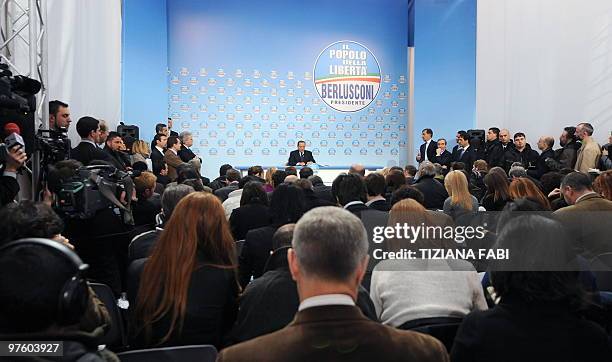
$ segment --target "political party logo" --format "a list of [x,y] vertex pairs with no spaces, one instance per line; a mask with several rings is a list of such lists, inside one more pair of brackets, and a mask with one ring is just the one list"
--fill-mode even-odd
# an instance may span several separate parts
[[336,142],[336,146],[339,147],[343,147],[344,145],[344,141],[342,140],[337,140]]
[[199,115],[196,113],[192,113],[191,115],[191,119],[195,121],[197,121],[199,119]]
[[396,132],[392,132],[390,136],[392,140],[393,139],[398,139],[399,137],[398,133]]
[[209,138],[216,138],[217,136],[217,132],[213,130],[209,132]]
[[200,144],[201,147],[208,147],[208,140],[204,139],[202,140],[201,140],[199,144]]
[[244,154],[247,155],[251,155],[253,154],[253,150],[251,148],[247,148],[244,150]]
[[383,121],[383,117],[381,116],[377,116],[375,119],[376,123],[382,123]]
[[229,113],[226,115],[226,119],[229,121],[234,121],[235,119],[235,114],[231,113]]
[[398,127],[399,131],[405,131],[406,129],[406,125],[404,124],[400,124]]
[[219,122],[217,126],[217,128],[221,129],[225,129],[226,128],[226,124],[223,122]]
[[189,82],[192,85],[197,85],[198,83],[198,79],[195,77],[190,77]]
[[296,131],[295,134],[295,138],[303,138],[303,132],[301,131]]
[[345,148],[344,153],[346,155],[352,155],[352,150],[349,148]]
[[216,148],[213,148],[209,149],[209,155],[212,155],[213,156],[218,154],[218,152]]
[[258,122],[256,122],[252,124],[253,129],[261,129],[261,124]]
[[273,122],[270,124],[270,128],[272,129],[276,129],[278,128],[278,124],[277,122]]
[[357,140],[353,140],[352,142],[352,146],[355,147],[356,147],[360,146],[360,142]]
[[368,135],[367,132],[363,131],[361,133],[360,131],[359,137],[362,139],[367,139]]
[[375,130],[376,128],[375,124],[369,124],[368,126],[368,130]]
[[392,154],[390,155],[397,156],[399,154],[399,150],[394,148],[395,149],[392,149],[390,153]]
[[375,151],[376,156],[377,155],[381,155],[383,154],[383,150],[381,148],[377,148]]
[[347,139],[351,139],[352,137],[352,133],[347,131],[347,132],[344,133],[344,138]]
[[205,122],[201,122],[199,126],[200,126],[201,129],[207,129],[208,127],[208,122],[204,121]]
[[235,131],[231,130],[227,132],[226,135],[227,138],[235,138]]
[[238,139],[236,142],[236,146],[239,147],[245,146],[244,145],[244,141],[242,139]]
[[355,112],[365,108],[376,98],[381,85],[381,73],[380,66],[375,56],[368,48],[361,44],[353,41],[339,41],[328,45],[319,55],[314,66],[314,81],[315,87],[321,99],[330,107],[340,112]]
[[391,118],[390,116],[390,121],[393,123],[397,123],[398,121],[398,117],[396,116],[392,116]]
[[225,140],[224,139],[220,139],[219,141],[218,139],[218,146],[221,147],[225,147],[227,144]]
[[369,140],[367,143],[368,147],[374,147],[376,144],[377,143],[373,140]]
[[389,131],[391,129],[391,125],[389,124],[384,124],[383,126],[383,130],[385,131]]
[[322,130],[326,130],[328,127],[326,123],[321,123],[320,125],[320,129]]
[[305,108],[304,106],[304,113],[308,114],[312,113],[310,112],[312,111],[310,106],[306,106]]
[[236,151],[234,150],[236,149],[231,148],[227,149],[226,154],[227,152],[227,155],[231,156],[235,155]]
[[318,131],[314,131],[311,135],[312,138],[316,139],[320,138],[320,133]]
[[272,147],[276,147],[274,148],[278,147],[278,140],[274,139],[273,138],[270,142],[270,146]]
[[328,134],[328,138],[334,138],[335,140],[336,136],[336,133],[332,131],[331,130]]
[[328,141],[326,140],[321,140],[320,142],[320,146],[323,147],[327,147],[328,145]]
[[177,103],[181,100],[180,99],[179,95],[175,95],[177,94],[171,96],[171,102],[173,103]]
[[295,119],[297,120],[295,121],[302,122],[303,120],[303,115],[299,114],[297,115],[296,115]]
[[380,139],[384,138],[383,137],[383,133],[379,131],[377,133],[376,131],[375,138]]
[[235,124],[235,128],[239,130],[243,129],[244,127],[243,123],[239,122]]
[[253,134],[252,135],[252,131],[247,131],[249,130],[245,131],[244,136],[244,138],[252,138]]
[[304,125],[304,129],[306,130],[310,130],[312,128],[312,124],[308,123],[305,123]]
[[286,117],[287,118],[285,114],[280,114],[278,117],[279,121],[283,122],[286,121]]
[[360,127],[358,123],[354,123],[351,128],[354,130],[359,130]]
[[253,146],[256,147],[260,147],[261,145],[261,140],[257,139],[256,138],[253,142]]
[[332,148],[328,150],[328,154],[333,156],[334,155],[336,154],[336,149]]
[[270,136],[270,132],[268,131],[263,131],[262,134],[262,138],[269,138]]
[[391,143],[389,140],[384,140],[383,142],[383,146],[386,147],[390,147]]
[[343,130],[344,128],[343,124],[339,123],[336,124],[336,129],[339,130]]
[[282,156],[285,156],[287,153],[287,149],[285,148],[282,148],[278,149],[278,154]]
[[287,146],[290,147],[294,146],[295,145],[295,141],[292,139],[288,139],[286,143]]
[[314,154],[315,156],[320,154],[320,152],[319,148],[316,148],[312,149],[313,156]]
[[350,122],[352,121],[352,117],[349,115],[348,115],[344,117],[344,121],[346,122]]
[[263,154],[261,155],[266,155],[266,156],[270,154],[270,150],[267,148],[263,148],[261,153]]
[[408,145],[407,144],[406,141],[401,140],[401,141],[398,142],[399,146],[399,147],[404,148]]
[[286,138],[287,136],[287,135],[286,131],[282,130],[284,131],[280,131],[278,134],[278,137],[281,138]]

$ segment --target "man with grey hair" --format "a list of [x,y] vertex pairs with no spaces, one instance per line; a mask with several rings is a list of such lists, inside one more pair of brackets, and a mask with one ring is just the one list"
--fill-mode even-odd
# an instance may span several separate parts
[[575,136],[581,140],[582,145],[578,151],[577,160],[575,166],[575,170],[579,172],[588,173],[590,169],[594,169],[598,168],[599,162],[601,155],[601,147],[592,137],[594,130],[593,126],[589,123],[581,123],[576,126]]
[[288,249],[287,256],[290,272],[297,285],[300,302],[296,316],[289,325],[279,331],[221,350],[217,361],[250,361],[254,358],[267,361],[342,361],[371,360],[384,361],[448,361],[448,355],[443,345],[435,338],[412,331],[403,331],[368,320],[355,305],[359,287],[368,263],[368,244],[366,231],[360,220],[349,212],[340,208],[322,207],[306,213],[296,224],[292,244],[293,249]]
[[180,157],[183,162],[188,162],[193,159],[197,157],[191,149],[193,142],[193,138],[192,133],[187,131],[180,132],[179,138],[182,143],[181,148],[178,152],[178,156]]
[[365,177],[365,174],[366,170],[364,165],[360,164],[352,164],[348,172],[350,174],[356,174],[362,177]]
[[554,214],[566,227],[574,239],[577,243],[576,248],[582,251],[585,257],[590,259],[600,254],[612,252],[612,245],[610,242],[609,224],[604,220],[610,220],[612,215],[612,201],[606,200],[600,195],[593,191],[590,176],[586,174],[578,172],[573,172],[565,176],[561,184],[560,191],[569,206],[556,210]]
[[527,171],[528,175],[537,179],[540,179],[542,175],[552,170],[548,166],[546,162],[547,159],[555,159],[555,154],[553,150],[554,142],[554,138],[550,136],[541,136],[537,144],[538,148],[541,152],[536,162],[535,169],[530,169]]
[[413,186],[420,191],[425,196],[424,205],[427,209],[441,210],[443,208],[444,202],[449,196],[443,184],[435,179],[436,173],[435,165],[429,161],[423,161],[419,166],[419,170],[417,173],[418,180]]
[[140,234],[133,238],[129,246],[128,253],[128,258],[130,262],[139,259],[148,257],[152,248],[162,233],[164,224],[170,219],[174,209],[181,199],[191,193],[195,192],[194,188],[187,185],[180,184],[169,186],[165,189],[161,199],[162,209],[156,218],[157,223],[157,227],[153,230]]

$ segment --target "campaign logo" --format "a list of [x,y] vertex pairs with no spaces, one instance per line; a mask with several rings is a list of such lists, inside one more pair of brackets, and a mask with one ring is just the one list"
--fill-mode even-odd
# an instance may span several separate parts
[[209,78],[207,82],[209,84],[207,85],[213,86],[217,84],[217,82],[215,78]]
[[223,122],[219,122],[217,126],[217,128],[221,129],[225,129],[226,127],[225,123]]
[[379,131],[377,133],[376,131],[375,138],[378,139],[382,139],[383,137],[383,133]]
[[350,122],[352,121],[352,117],[349,115],[348,115],[344,117],[344,121],[346,122]]
[[352,150],[349,148],[345,148],[344,153],[346,155],[352,155]]
[[312,138],[316,139],[320,138],[320,133],[318,131],[314,131],[311,135]]
[[295,107],[293,105],[289,105],[291,106],[287,107],[287,113],[294,113],[295,111]]
[[276,129],[278,128],[278,124],[277,122],[273,122],[270,124],[270,128],[272,129]]
[[344,133],[344,138],[347,139],[351,139],[352,137],[352,133],[347,131],[347,132]]
[[377,148],[375,151],[376,156],[377,155],[381,155],[383,154],[383,150],[381,148]]
[[224,113],[226,108],[225,109],[225,105],[222,104],[217,106],[219,107],[217,108],[218,112],[223,113]]
[[296,131],[295,134],[295,138],[303,138],[303,132],[301,131]]
[[189,87],[187,86],[181,86],[180,89],[181,93],[185,94],[189,93]]
[[306,130],[310,130],[312,128],[312,124],[308,123],[304,124],[304,129]]
[[261,145],[261,140],[257,139],[256,138],[253,142],[253,146],[256,147],[260,147]]
[[398,112],[399,112],[400,115],[405,115],[406,113],[406,109],[404,108],[399,108]]
[[312,93],[309,89],[305,89],[303,95],[304,93],[304,97],[308,97],[307,98],[311,96],[312,94]]
[[262,134],[262,138],[269,138],[270,136],[270,132],[268,131],[263,131]]
[[267,114],[263,114],[261,118],[262,118],[263,121],[269,121],[270,116],[268,115],[270,114],[265,113]]
[[337,140],[336,142],[336,146],[339,147],[343,147],[344,145],[344,141],[342,140]]
[[283,130],[279,132],[278,135],[279,138],[286,138],[287,136],[287,135],[286,131]]
[[226,137],[229,138],[235,138],[235,131],[231,130],[230,130],[226,133]]
[[244,80],[243,85],[246,87],[251,87],[253,84],[253,82],[249,79],[248,78]]
[[406,141],[401,140],[399,142],[398,141],[399,147],[404,148],[408,145],[407,144]]
[[204,121],[200,123],[199,126],[202,129],[207,129],[208,127],[208,122]]
[[309,114],[311,113],[311,108],[310,106],[306,106],[305,108],[304,106],[304,113]]
[[383,103],[383,101],[379,99],[379,101],[378,99],[375,103],[377,107],[382,107]]
[[234,74],[235,77],[240,78],[244,75],[243,71],[241,69],[237,69]]
[[330,131],[328,134],[328,138],[336,138],[336,133],[334,131]]
[[235,124],[235,128],[240,130],[243,129],[244,125],[243,127],[243,123],[239,122]]
[[361,148],[360,151],[360,155],[367,155],[368,152],[366,148]]
[[237,147],[241,147],[244,146],[244,141],[242,139],[238,139],[235,144],[236,144]]
[[384,114],[387,115],[391,114],[391,109],[389,108],[385,108],[383,111]]
[[275,79],[278,77],[278,72],[276,70],[272,70],[270,73],[270,78]]
[[293,97],[295,94],[295,92],[293,88],[289,88],[288,90],[287,88],[287,96],[289,97]]
[[254,128],[252,129],[261,129],[261,124],[258,122],[254,122],[256,123],[253,123],[252,127]]
[[171,83],[174,85],[178,85],[180,82],[179,78],[177,76],[173,76],[171,79]]
[[367,115],[363,115],[361,116],[360,117],[360,122],[366,123],[368,122],[368,118]]
[[291,122],[287,124],[287,129],[291,130],[295,129],[296,126],[295,125],[293,122]]
[[295,121],[302,122],[303,120],[303,115],[299,114],[297,115],[296,115],[295,119],[297,120]]
[[392,116],[391,115],[390,120],[392,123],[397,123],[398,121],[398,117],[396,116]]
[[326,140],[321,140],[320,142],[320,146],[323,147],[327,147],[328,145],[328,141]]
[[214,95],[209,95],[208,98],[209,103],[211,103],[211,104],[216,102],[216,96]]
[[288,147],[292,147],[295,146],[295,141],[292,139],[288,139],[286,143],[286,144]]
[[336,149],[332,148],[328,150],[328,154],[331,155],[335,155],[336,153]]
[[243,110],[243,106],[241,104],[237,104],[235,107],[235,111],[238,113],[241,113]]
[[228,78],[226,81],[226,86],[231,87],[233,87],[235,85],[235,81],[231,78]]
[[246,96],[244,99],[244,103],[248,105],[252,104],[252,98],[250,96]]
[[236,152],[234,148],[229,148],[228,150],[227,148],[226,154],[230,156],[236,155],[235,154]]
[[389,131],[391,129],[391,125],[389,124],[384,124],[383,126],[383,130],[385,131]]
[[336,125],[336,129],[339,130],[343,130],[344,128],[344,127],[342,123],[337,123]]
[[376,128],[375,124],[368,124],[368,130],[375,130]]
[[270,112],[273,113],[277,113],[278,111],[278,106],[274,105],[273,104],[270,108]]
[[323,114],[327,114],[327,109],[326,107],[322,107],[319,109],[319,113]]
[[197,121],[199,119],[199,115],[196,113],[192,113],[191,115],[191,119],[195,121]]
[[198,97],[196,95],[192,95],[191,97],[190,95],[190,102],[193,103],[198,103]]
[[246,114],[245,114],[243,118],[244,118],[244,120],[248,121],[252,120],[252,114],[248,113]]
[[391,143],[389,140],[384,140],[383,142],[383,146],[386,147],[390,147]]
[[369,140],[367,144],[369,148],[370,147],[374,147],[376,144],[377,143],[373,140]]
[[212,148],[210,149],[209,150],[209,155],[214,156],[218,154],[218,152],[216,148]]
[[171,98],[171,102],[176,103],[177,103],[181,100],[180,99],[179,95],[172,95]]
[[226,142],[224,139],[219,139],[217,143],[219,147],[225,147],[227,143]]
[[270,150],[267,148],[263,148],[261,153],[263,154],[261,155],[266,155],[266,156],[270,154]]
[[368,135],[367,132],[363,131],[361,133],[360,131],[359,138],[363,139],[367,139]]
[[319,155],[320,153],[320,152],[319,148],[316,148],[312,149],[313,156],[314,155]]
[[404,99],[408,98],[407,97],[406,93],[405,92],[401,92],[398,94],[398,98],[403,100]]
[[287,79],[292,80],[294,79],[295,75],[293,71],[288,71],[287,75]]
[[253,95],[261,95],[262,93],[261,89],[257,87],[256,86],[253,90]]
[[226,119],[229,121],[234,121],[235,119],[235,114],[231,113],[229,113],[226,115]]
[[225,88],[223,87],[218,87],[217,90],[217,94],[222,95],[226,94],[225,93]]
[[368,48],[361,44],[353,41],[339,41],[328,45],[319,55],[314,66],[314,81],[315,87],[321,99],[333,109],[343,112],[355,112],[367,107],[376,97],[380,88],[381,80],[380,66],[375,56]]
[[247,155],[252,155],[253,153],[253,149],[249,148],[247,148],[244,150],[244,154]]
[[209,130],[208,136],[209,134],[209,138],[216,138],[217,136],[217,132],[215,130],[211,130],[210,132]]
[[399,105],[398,101],[394,100],[395,101],[392,101],[391,105],[393,106],[391,107],[397,108]]
[[393,86],[392,84],[390,88],[391,90],[392,91],[397,91],[398,89],[398,88],[397,84],[393,84]]
[[401,131],[405,131],[406,129],[406,125],[404,124],[399,124],[398,128],[400,132]]
[[318,115],[313,115],[311,119],[312,122],[319,122],[320,120],[320,116]]
[[273,138],[270,142],[270,146],[272,147],[276,147],[274,148],[278,147],[278,140],[274,139]]
[[390,151],[391,155],[395,156],[399,154],[399,150],[395,148]]
[[352,126],[352,129],[355,130],[359,130],[360,127],[358,123],[354,123]]
[[376,113],[376,112],[375,108],[371,107],[368,110],[368,115],[375,115]]
[[180,70],[180,75],[183,76],[188,76],[189,74],[189,72],[187,68],[186,67],[182,67]]
[[399,79],[399,83],[402,84],[406,83],[406,76],[404,75],[400,75]]
[[396,132],[392,132],[390,136],[392,140],[393,139],[398,139],[399,137],[398,133]]
[[199,144],[202,147],[208,147],[208,140],[206,139],[202,139]]
[[353,140],[352,142],[352,146],[354,147],[358,147],[360,144],[361,143],[357,140]]
[[245,131],[244,136],[246,138],[252,138],[253,134],[252,135],[252,131],[247,131],[249,130]]
[[322,130],[326,130],[328,127],[326,123],[321,123],[320,125],[320,129]]
[[276,97],[278,94],[278,90],[275,88],[271,88],[270,91],[270,95],[274,97]]
[[242,88],[238,87],[239,88],[236,88],[235,94],[238,96],[242,96],[244,94],[244,90]]
[[280,104],[284,104],[283,105],[287,103],[287,101],[285,97],[279,97],[279,100],[278,100]]
[[199,89],[199,93],[202,94],[206,94],[207,92],[207,88],[205,86],[201,86]]

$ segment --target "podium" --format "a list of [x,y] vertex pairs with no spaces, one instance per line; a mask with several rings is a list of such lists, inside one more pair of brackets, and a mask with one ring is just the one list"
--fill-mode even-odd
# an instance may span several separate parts
[[[320,177],[325,185],[331,186],[335,178],[342,173],[347,173],[350,168],[350,165],[331,165],[312,164],[305,166],[313,169],[314,174]],[[364,165],[367,174],[385,168],[380,165]],[[262,165],[265,171],[272,167],[282,170],[290,166],[282,165]],[[234,166],[234,168],[240,171],[243,176],[245,176],[248,169],[254,165],[249,166]],[[299,171],[303,166],[291,166],[296,168],[299,176]]]

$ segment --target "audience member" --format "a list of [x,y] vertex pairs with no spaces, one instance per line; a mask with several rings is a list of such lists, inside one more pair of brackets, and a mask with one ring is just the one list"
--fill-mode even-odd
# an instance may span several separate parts
[[170,138],[172,136],[176,137],[179,137],[179,134],[173,130],[173,121],[171,117],[168,117],[167,120],[167,134]]
[[509,170],[512,164],[518,161],[525,169],[529,169],[531,167],[535,167],[537,160],[539,156],[537,151],[533,150],[530,145],[526,141],[526,137],[524,133],[519,132],[514,135],[514,147],[509,148],[505,151],[504,156],[504,169]]
[[[85,277],[87,266],[70,248],[55,241],[44,239],[24,239],[0,247],[0,335],[3,341],[34,341],[47,340],[63,342],[61,361],[111,361],[118,360],[114,354],[103,347],[99,348],[99,340],[104,334],[110,320],[104,306],[88,286]],[[13,356],[12,361],[21,359]]]
[[490,167],[504,167],[504,155],[505,151],[503,146],[499,139],[500,129],[496,127],[488,128],[485,145],[485,160]]
[[17,172],[27,160],[27,154],[21,147],[15,146],[8,150],[7,149],[5,163],[3,168],[0,172],[0,207],[12,202],[18,194],[21,189],[17,180]]
[[594,190],[598,193],[604,198],[612,202],[612,170],[609,170],[602,173],[594,179],[593,186]]
[[403,173],[403,170],[391,169],[388,174],[385,178],[386,184],[385,197],[389,198],[392,193],[398,188],[406,184],[406,179]]
[[[309,212],[297,223],[293,237],[292,248],[287,251],[290,272],[297,285],[300,301],[294,321],[286,327],[278,331],[237,345],[221,351],[217,359],[223,361],[243,361],[252,360],[253,356],[266,361],[285,361],[289,355],[294,362],[332,360],[336,361],[369,360],[446,361],[448,357],[443,345],[432,337],[410,331],[400,331],[369,320],[355,307],[358,289],[368,263],[368,244],[366,231],[358,218],[340,208],[317,208]],[[327,336],[325,346],[346,346],[342,348],[321,348],[321,336]],[[314,228],[320,232],[313,233]]]
[[214,193],[222,202],[226,200],[231,192],[239,189],[239,181],[241,177],[240,171],[234,169],[230,169],[226,171],[226,186],[220,188],[215,190]]
[[602,145],[600,164],[599,168],[603,171],[610,170],[612,170],[612,130],[609,137],[609,142],[603,146]]
[[455,170],[448,173],[446,177],[444,186],[448,193],[449,197],[444,202],[443,211],[455,220],[463,214],[478,211],[479,204],[477,199],[469,193],[467,178],[462,171]]
[[607,200],[593,191],[589,175],[577,172],[573,172],[565,176],[561,184],[561,192],[565,200],[569,206],[556,210],[554,214],[568,230],[578,249],[589,259],[603,253],[612,252],[612,245],[610,242],[610,227],[606,220],[610,220],[612,213],[612,201]]
[[510,148],[514,147],[514,144],[511,138],[510,139],[510,134],[508,129],[501,129],[499,135],[499,139],[505,154],[505,152],[509,146]]
[[578,150],[579,150],[581,145],[578,140],[575,134],[576,132],[576,127],[571,126],[565,127],[559,138],[560,144],[562,148],[555,151],[555,159],[559,164],[559,169],[565,168],[574,169],[576,163]]
[[599,164],[599,160],[601,156],[601,149],[599,145],[592,137],[594,130],[593,126],[589,123],[581,123],[576,126],[575,136],[580,140],[582,144],[577,154],[577,158],[575,168],[576,171],[584,173],[588,173],[590,169],[597,169]]
[[282,184],[277,186],[272,195],[270,207],[271,222],[270,225],[251,230],[247,234],[239,258],[239,279],[240,283],[243,288],[249,283],[252,277],[256,279],[263,274],[264,267],[269,255],[272,250],[272,238],[277,229],[283,225],[296,222],[303,215],[305,204],[303,192],[300,188],[292,184]]
[[107,124],[105,120],[100,119],[99,121],[100,131],[98,137],[97,144],[99,148],[104,148],[107,139],[109,134],[109,130]]
[[234,210],[238,208],[242,205],[242,201],[241,197],[244,190],[244,186],[249,182],[256,182],[261,184],[262,179],[256,176],[252,175],[248,175],[241,178],[238,184],[238,188],[228,194],[227,198],[223,201],[223,205],[227,219],[229,220],[231,215]]
[[484,178],[484,183],[486,187],[486,192],[481,204],[488,211],[502,211],[507,202],[511,200],[509,189],[508,180],[504,173],[496,172],[489,172]]
[[316,207],[329,206],[337,206],[336,204],[324,199],[317,197],[313,190],[312,183],[307,179],[299,179],[294,182],[294,184],[302,189],[304,194],[304,202],[305,200],[304,213]]
[[116,168],[121,171],[125,171],[129,168],[131,168],[131,164],[127,163],[121,153],[122,151],[121,149],[123,142],[120,135],[116,132],[113,131],[108,134],[105,145],[104,150],[109,156],[108,161]]
[[[483,310],[487,308],[479,276],[469,262],[462,260],[386,260],[379,263],[374,270],[370,290],[370,295],[375,306],[377,315],[382,323],[403,329],[407,329],[419,325],[417,321],[430,318],[450,319],[463,317],[473,310]],[[421,226],[436,226],[427,210],[415,200],[405,199],[394,205],[390,213],[388,226],[402,225]],[[453,240],[440,240],[424,239],[410,240],[409,239],[387,239],[387,251],[415,250],[428,248],[443,249],[455,248],[456,244]]]
[[468,181],[469,179],[469,185],[470,193],[474,196],[479,200],[483,198],[486,192],[486,187],[484,183],[484,178],[488,172],[489,166],[486,161],[480,159],[475,161],[473,165],[473,168],[469,174]]
[[[370,208],[375,209],[381,211],[389,211],[391,207],[389,200],[385,199],[384,195],[386,187],[385,179],[380,173],[373,172],[368,175],[364,179],[367,191],[367,200],[366,205]],[[405,185],[400,186],[404,187]]]
[[[577,277],[578,273],[572,271],[540,271],[541,270],[559,270],[558,266],[565,265],[571,258],[571,245],[560,224],[552,220],[538,215],[523,215],[508,221],[497,238],[497,248],[508,248],[514,251],[510,261],[495,261],[494,271],[490,275],[496,294],[501,300],[492,310],[476,311],[465,317],[458,331],[450,354],[453,361],[490,361],[492,357],[496,360],[515,361],[526,358],[533,361],[606,361],[612,352],[605,330],[578,315],[586,299]],[[557,269],[543,269],[539,267],[544,263],[557,266]],[[504,262],[512,265],[504,267]]]
[[362,177],[365,177],[365,174],[366,170],[363,164],[352,164],[348,172],[350,174],[354,174],[358,175]]
[[197,157],[191,149],[193,145],[193,136],[191,132],[187,131],[182,131],[179,136],[179,140],[181,141],[181,148],[178,152],[178,156],[180,157],[183,162],[188,162]]
[[465,169],[470,170],[472,169],[473,163],[475,161],[478,159],[478,155],[473,147],[470,146],[470,136],[466,133],[468,132],[464,132],[459,134],[458,141],[459,147],[454,150],[453,157],[453,162],[461,162],[465,165]]
[[447,144],[446,139],[440,138],[437,143],[436,155],[432,162],[440,164],[443,169],[447,171],[450,167],[452,160],[453,160],[452,155],[447,149]]
[[285,179],[288,175],[285,170],[278,170],[272,174],[272,180],[274,189],[276,189],[280,184],[284,183]]
[[437,143],[432,140],[433,132],[431,128],[427,128],[422,130],[421,136],[424,142],[420,147],[419,152],[416,157],[416,161],[420,163],[426,161],[435,162]]
[[177,171],[178,167],[185,164],[178,155],[178,150],[179,152],[182,146],[180,139],[178,137],[170,136],[167,141],[167,149],[164,154],[164,160],[168,166],[168,176],[171,181],[175,181],[178,175]]
[[156,223],[156,217],[161,209],[161,203],[159,195],[155,194],[156,180],[157,179],[153,173],[149,172],[142,172],[139,176],[134,178],[134,184],[136,192],[137,200],[131,204],[134,218],[134,222],[136,226],[147,226],[154,227]]
[[134,308],[132,317],[131,346],[140,348],[145,347],[202,344],[211,344],[218,348],[222,346],[223,337],[229,330],[235,321],[239,288],[236,279],[236,250],[229,226],[218,198],[206,193],[193,193],[184,197],[178,204],[148,259],[135,262],[130,268],[131,274],[128,281],[128,295]]
[[213,191],[213,192],[223,187],[227,186],[227,179],[226,174],[228,170],[233,169],[233,167],[229,164],[225,164],[220,167],[219,172],[219,177],[218,177],[210,183],[210,186]]
[[96,143],[99,137],[100,128],[99,127],[99,121],[92,117],[87,116],[79,119],[76,126],[77,132],[81,138],[80,143],[70,151],[71,158],[87,166],[94,160],[110,161],[110,156],[105,152],[99,148],[98,148]]
[[171,182],[170,178],[168,176],[168,167],[166,163],[163,158],[161,159],[157,159],[153,161],[152,162],[152,167],[154,175],[156,175],[157,179],[157,182],[164,186],[165,187]]
[[147,258],[150,254],[153,248],[160,236],[166,223],[170,218],[177,204],[186,196],[195,191],[191,186],[183,185],[171,185],[166,188],[161,198],[161,212],[156,218],[157,227],[153,230],[145,232],[134,237],[129,245],[128,256],[130,262],[138,259]]
[[49,101],[49,129],[58,132],[63,133],[67,132],[72,121],[70,116],[70,112],[69,105],[61,101],[57,100]]
[[534,168],[527,171],[528,175],[534,178],[539,179],[543,175],[551,170],[546,160],[550,159],[554,160],[555,156],[554,152],[552,148],[554,145],[554,137],[540,137],[537,145],[541,153],[537,159],[536,163]]
[[551,210],[550,203],[548,199],[536,185],[530,179],[522,177],[514,178],[510,184],[509,189],[510,198],[515,199],[526,198],[534,201],[540,204],[541,207],[546,210]]
[[262,183],[262,184],[265,183],[264,174],[264,170],[262,166],[251,166],[253,167],[249,167],[247,171],[247,175],[250,176],[257,178],[255,181]]
[[314,192],[317,197],[324,200],[328,201],[336,205],[337,201],[332,194],[331,190],[331,186],[325,185],[320,177],[316,175],[307,178],[312,183]]
[[[406,179],[406,184],[410,184],[414,183],[414,180],[417,173],[417,169],[415,166],[411,165],[406,165],[404,168],[403,172]],[[383,175],[381,171],[381,176],[382,174],[384,178],[387,175]]]
[[286,176],[284,182],[285,183],[290,184],[288,183],[293,183],[298,180],[299,180],[299,177],[295,175],[290,174]]
[[359,217],[361,216],[361,212],[368,209],[364,202],[367,201],[367,192],[365,184],[360,176],[353,174],[340,174],[334,181],[332,185],[332,193],[337,201],[336,202],[344,208]]
[[285,171],[287,175],[293,175],[298,176],[297,169],[295,166],[289,166],[285,168]]
[[422,162],[419,166],[418,179],[414,186],[414,188],[420,191],[423,195],[425,199],[424,204],[425,208],[430,209],[442,209],[445,201],[448,197],[448,193],[445,188],[441,183],[434,179],[436,175],[434,165],[430,162]]
[[263,186],[266,193],[271,192],[274,190],[274,185],[272,175],[277,171],[277,167],[271,167],[266,171],[265,176],[265,182]]
[[408,185],[404,185],[398,189],[392,194],[390,203],[392,208],[396,203],[402,200],[407,199],[412,199],[416,201],[420,204],[424,206],[425,198],[422,192],[414,186]]
[[151,150],[148,144],[142,140],[136,140],[132,147],[132,166],[137,162],[142,162],[146,164],[149,171],[152,171],[152,163],[150,158]]
[[[166,135],[157,133],[153,140],[153,145],[151,148],[151,152],[150,157],[153,163],[159,160],[164,160],[165,150],[167,146],[168,137]],[[160,176],[157,173],[156,176]]]
[[[239,206],[232,211],[229,218],[231,229],[235,240],[244,240],[248,231],[269,225],[270,221],[270,214],[268,204],[268,198],[262,186],[262,184],[256,181],[249,181],[248,176],[242,179],[248,180],[240,191],[239,202]],[[230,201],[231,197],[223,203]]]

